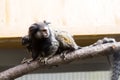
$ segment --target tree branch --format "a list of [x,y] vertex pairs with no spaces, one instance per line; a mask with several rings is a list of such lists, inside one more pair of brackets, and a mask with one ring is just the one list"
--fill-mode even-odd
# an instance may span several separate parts
[[116,42],[114,43],[110,43],[102,44],[95,46],[90,46],[84,47],[81,49],[71,52],[67,54],[66,54],[64,59],[59,56],[61,55],[57,55],[47,61],[47,64],[44,64],[39,61],[34,61],[29,64],[27,63],[21,64],[12,68],[9,69],[0,73],[0,80],[12,80],[19,77],[23,75],[31,72],[37,69],[42,69],[52,67],[50,66],[65,64],[71,62],[75,60],[82,59],[90,58],[98,56],[104,56],[109,55],[114,53],[114,51],[120,50],[120,42]]

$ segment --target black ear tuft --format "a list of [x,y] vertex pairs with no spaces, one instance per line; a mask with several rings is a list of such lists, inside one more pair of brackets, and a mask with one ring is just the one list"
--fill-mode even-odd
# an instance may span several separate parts
[[32,24],[29,28],[29,31],[35,30],[39,28],[37,27],[40,26],[36,23]]
[[48,25],[52,23],[45,21],[47,20],[42,21],[47,25]]
[[32,24],[29,28],[28,32],[31,37],[33,34],[36,34],[34,33],[38,30],[38,26],[34,24]]

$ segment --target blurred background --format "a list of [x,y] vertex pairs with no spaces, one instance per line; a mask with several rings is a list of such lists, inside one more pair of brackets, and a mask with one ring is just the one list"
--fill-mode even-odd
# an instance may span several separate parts
[[[51,22],[51,27],[67,31],[71,34],[74,35],[75,41],[81,46],[87,46],[104,37],[112,37],[116,39],[118,41],[120,40],[119,36],[120,32],[120,0],[0,0],[0,71],[2,71],[9,68],[14,66],[20,64],[20,63],[24,57],[28,57],[29,55],[26,51],[21,45],[21,37],[27,34],[28,32],[28,28],[32,23],[41,21],[46,20],[50,22]],[[107,58],[105,57],[99,57],[101,58],[96,58],[78,61],[66,65],[62,65],[59,67],[51,69],[43,70],[38,70],[28,75],[26,75],[15,80],[69,80],[110,80],[110,73],[111,75],[110,69],[111,65],[108,62]]]
[[16,37],[25,35],[27,32],[28,28],[32,23],[40,21],[46,20],[51,22],[53,26],[58,28],[67,30],[68,31],[72,34],[78,35],[93,34],[112,34],[120,33],[120,4],[120,0],[0,0],[0,37]]

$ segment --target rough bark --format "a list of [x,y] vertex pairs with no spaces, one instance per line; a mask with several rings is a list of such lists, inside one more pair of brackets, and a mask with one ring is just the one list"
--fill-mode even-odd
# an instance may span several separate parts
[[51,66],[57,65],[66,64],[70,62],[75,60],[82,59],[90,58],[98,56],[104,56],[109,55],[114,53],[114,51],[119,50],[120,50],[120,42],[115,42],[117,43],[108,43],[95,46],[92,46],[84,47],[81,49],[71,52],[64,56],[66,57],[64,59],[59,56],[61,55],[57,55],[47,61],[47,64],[44,64],[38,61],[34,61],[29,64],[27,63],[21,64],[7,70],[0,73],[0,80],[14,80],[14,79],[24,75],[33,71],[37,69],[41,69],[48,68]]

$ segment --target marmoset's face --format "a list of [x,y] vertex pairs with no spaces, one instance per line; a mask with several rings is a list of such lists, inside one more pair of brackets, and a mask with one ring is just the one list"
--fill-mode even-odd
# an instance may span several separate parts
[[50,36],[49,26],[44,24],[45,23],[36,23],[32,25],[31,26],[29,29],[29,33],[33,35],[36,39],[40,39],[47,38]]
[[50,32],[49,31],[48,26],[42,26],[40,25],[38,30],[35,35],[35,37],[40,39],[43,38],[48,38],[50,36]]

